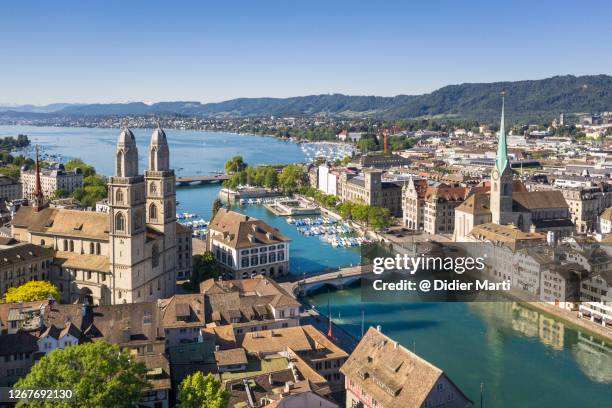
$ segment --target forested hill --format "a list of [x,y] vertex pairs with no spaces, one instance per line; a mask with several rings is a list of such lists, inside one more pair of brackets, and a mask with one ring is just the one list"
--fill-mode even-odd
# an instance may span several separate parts
[[576,76],[567,75],[538,80],[488,83],[470,83],[446,86],[428,94],[418,95],[400,95],[393,97],[361,96],[350,96],[339,94],[314,95],[288,98],[240,98],[217,103],[181,102],[162,102],[149,105],[141,102],[118,104],[85,104],[64,106],[44,113],[35,112],[17,107],[0,109],[31,115],[89,115],[94,116],[117,115],[158,115],[173,114],[208,117],[289,116],[309,116],[325,114],[349,117],[374,117],[390,119],[405,119],[425,117],[445,117],[486,121],[496,120],[499,116],[501,91],[506,90],[508,119],[512,121],[551,119],[562,113],[593,113],[612,110],[612,75]]

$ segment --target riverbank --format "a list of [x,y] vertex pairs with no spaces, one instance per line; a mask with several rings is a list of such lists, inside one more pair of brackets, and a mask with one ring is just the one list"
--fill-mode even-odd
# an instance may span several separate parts
[[564,323],[572,326],[576,329],[583,330],[612,343],[612,330],[598,325],[588,320],[579,317],[575,311],[565,310],[545,302],[535,302],[527,300],[523,295],[515,290],[511,290],[506,296],[512,300],[519,302],[523,306],[533,309],[563,321]]

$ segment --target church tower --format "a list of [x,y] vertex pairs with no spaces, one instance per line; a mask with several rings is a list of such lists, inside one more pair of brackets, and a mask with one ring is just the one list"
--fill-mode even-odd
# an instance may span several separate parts
[[494,168],[491,173],[490,209],[492,216],[492,222],[498,224],[507,224],[512,222],[512,182],[512,172],[507,150],[507,143],[505,127],[505,113],[504,115],[505,106],[504,93],[502,93],[502,109],[497,154]]
[[116,167],[115,176],[110,177],[108,185],[108,199],[110,218],[109,234],[110,248],[109,254],[112,292],[111,297],[113,304],[122,303],[130,303],[139,301],[137,294],[139,287],[144,284],[145,271],[144,267],[146,230],[145,225],[145,181],[143,176],[138,173],[138,152],[134,136],[131,130],[126,127],[121,132],[118,139],[116,151]]
[[[167,274],[175,275],[176,265],[176,185],[174,170],[170,169],[169,150],[166,135],[163,129],[158,125],[152,134],[149,149],[149,158],[148,169],[145,173],[146,189],[146,222],[148,226],[163,234],[163,248],[158,249],[164,254],[159,259]],[[175,276],[168,279],[174,284]]]

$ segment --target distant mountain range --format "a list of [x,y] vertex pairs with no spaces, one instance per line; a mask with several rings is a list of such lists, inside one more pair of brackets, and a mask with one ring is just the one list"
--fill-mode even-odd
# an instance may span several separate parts
[[500,103],[500,91],[505,90],[507,94],[507,115],[510,121],[552,119],[562,113],[592,113],[612,110],[612,75],[577,76],[567,75],[538,80],[486,83],[470,83],[446,86],[428,94],[418,95],[400,95],[393,97],[363,96],[350,96],[339,94],[314,95],[285,98],[240,98],[217,103],[183,102],[164,102],[149,104],[141,102],[98,104],[55,104],[44,106],[29,105],[0,107],[0,116],[22,116],[31,118],[55,116],[165,115],[181,115],[211,118],[233,117],[330,115],[341,117],[374,117],[386,119],[443,118],[472,119],[483,121],[491,121],[499,119]]

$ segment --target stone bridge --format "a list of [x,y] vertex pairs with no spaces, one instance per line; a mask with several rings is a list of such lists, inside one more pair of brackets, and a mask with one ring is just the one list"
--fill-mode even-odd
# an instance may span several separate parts
[[184,186],[194,184],[207,184],[218,183],[230,178],[227,174],[211,174],[213,175],[193,176],[180,176],[176,177],[176,184],[180,186]]
[[286,282],[282,284],[284,288],[297,297],[305,296],[310,291],[316,290],[327,285],[331,286],[337,289],[341,289],[348,285],[360,280],[363,273],[362,266],[355,266],[353,267],[348,267],[337,270],[316,274],[308,276],[304,279],[300,279],[290,282]]

